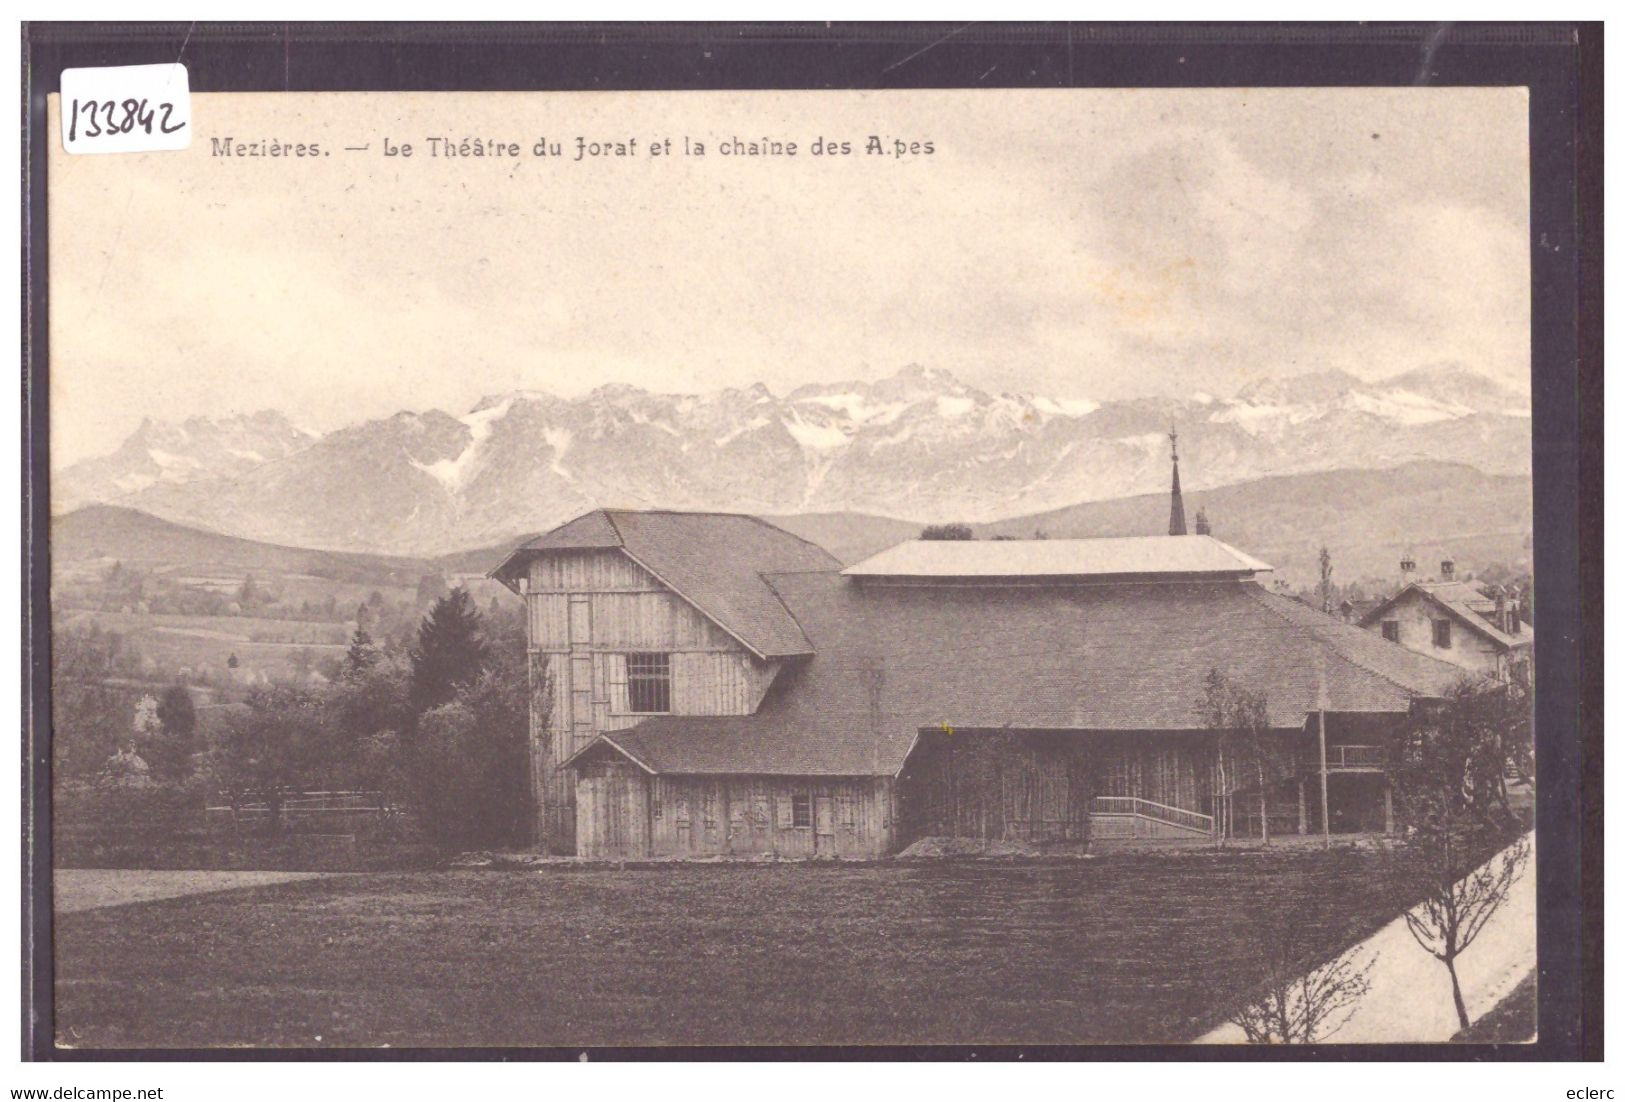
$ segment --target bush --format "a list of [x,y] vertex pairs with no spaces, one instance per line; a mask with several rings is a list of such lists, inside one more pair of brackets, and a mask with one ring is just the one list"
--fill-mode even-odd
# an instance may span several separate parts
[[411,756],[413,801],[417,819],[427,834],[438,841],[473,847],[519,845],[526,841],[528,781],[525,733],[511,724],[482,722],[482,714],[491,715],[475,692],[427,712],[420,718]]
[[54,791],[52,837],[56,863],[65,865],[115,863],[106,861],[107,855],[116,851],[148,851],[184,840],[201,840],[206,833],[203,793],[198,785],[158,783],[139,786],[62,783]]

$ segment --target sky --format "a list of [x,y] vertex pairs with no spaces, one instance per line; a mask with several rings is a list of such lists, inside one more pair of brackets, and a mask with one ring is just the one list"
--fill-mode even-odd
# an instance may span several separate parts
[[[316,432],[406,409],[467,410],[483,396],[523,388],[574,396],[609,382],[682,393],[764,382],[780,394],[804,382],[880,378],[912,363],[944,368],[977,387],[1100,401],[1149,394],[1230,393],[1256,378],[1337,369],[1368,379],[1448,361],[1527,392],[1530,367],[1527,105],[1524,89],[1429,89],[872,91],[709,93],[224,94],[194,96],[195,140],[185,152],[69,157],[54,134],[49,166],[52,464],[110,452],[146,415],[169,420],[277,409]],[[329,154],[313,158],[212,156],[213,138],[316,143]],[[520,158],[430,157],[428,136],[519,142]],[[723,156],[726,139],[796,141],[795,157]],[[575,159],[577,139],[638,142],[636,155]],[[848,156],[812,156],[817,137],[854,143]],[[895,140],[930,143],[933,152],[891,156]],[[383,156],[384,140],[414,145],[412,158]],[[541,138],[561,146],[559,158],[531,155]],[[684,137],[707,144],[705,157],[681,155]],[[650,156],[650,143],[670,138],[673,153]],[[869,135],[881,138],[887,154],[864,153]]]

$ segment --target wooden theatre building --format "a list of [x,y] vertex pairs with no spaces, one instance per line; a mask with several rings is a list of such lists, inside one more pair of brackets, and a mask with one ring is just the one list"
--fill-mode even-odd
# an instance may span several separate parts
[[1321,830],[1320,718],[1326,719],[1326,803],[1333,831],[1381,830],[1390,825],[1383,743],[1417,700],[1440,696],[1463,672],[1265,589],[1256,578],[1270,567],[1208,535],[1024,541],[909,541],[844,569],[822,549],[753,517],[732,514],[594,510],[519,548],[493,574],[526,598],[536,702],[532,722],[537,845],[553,852],[626,858],[715,854],[866,857],[894,853],[920,837],[950,835],[1037,843],[1258,832],[1257,793],[1221,767],[1218,734],[1204,727],[1197,708],[1210,670],[1266,698],[1271,733],[1287,766],[1272,779],[1267,805],[1272,833]]

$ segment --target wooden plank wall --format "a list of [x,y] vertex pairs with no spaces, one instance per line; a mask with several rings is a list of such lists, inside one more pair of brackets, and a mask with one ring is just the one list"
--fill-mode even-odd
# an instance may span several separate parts
[[568,853],[564,847],[573,835],[573,801],[564,792],[566,778],[561,777],[555,767],[567,745],[554,723],[558,712],[559,679],[555,671],[563,664],[560,656],[531,651],[528,663],[532,801],[536,819],[535,832],[537,845],[547,852]]
[[[1299,834],[1299,778],[1288,778],[1273,783],[1267,792],[1267,810],[1272,835]],[[1257,790],[1255,786],[1233,795],[1231,805],[1230,835],[1239,838],[1260,836]],[[1315,823],[1319,822],[1319,773],[1311,777],[1303,777],[1304,812],[1311,814]]]
[[1100,796],[1134,796],[1186,810],[1213,815],[1215,758],[1210,737],[1178,735],[1163,737],[1136,734],[1117,738],[1096,736],[1100,767]]
[[618,550],[555,552],[533,560],[527,590],[531,652],[546,657],[551,680],[552,706],[548,714],[533,713],[533,764],[538,813],[537,840],[543,850],[574,853],[576,781],[557,766],[601,734],[634,726],[647,716],[631,712],[626,688],[625,655],[649,651],[671,655],[671,715],[739,715],[754,712],[782,663],[757,659],[729,635]]
[[[891,778],[796,778],[737,776],[732,777],[655,777],[651,783],[650,820],[650,853],[659,856],[774,854],[783,857],[878,857],[892,849],[894,813]],[[806,798],[811,820],[806,826],[795,826],[793,799],[798,795]]]
[[1080,842],[1088,839],[1090,805],[1096,786],[1094,753],[1082,742],[1062,736],[965,731],[948,734],[924,731],[898,783],[901,818],[900,844],[905,846],[923,837],[963,837],[987,841]]
[[[764,662],[738,651],[669,652],[671,675],[671,715],[726,715],[753,713],[780,666],[779,662]],[[612,731],[632,726],[647,717],[630,712],[625,660],[626,651],[595,654],[591,674],[594,679],[594,726],[599,731]]]
[[[651,777],[629,762],[603,761],[580,766],[575,804],[577,852],[584,857],[627,859],[716,855],[865,858],[883,856],[893,848],[893,786],[890,778]],[[800,827],[795,823],[794,798],[804,796],[810,820]]]
[[620,761],[602,761],[583,766],[578,772],[577,782],[575,839],[578,855],[586,857],[641,858],[649,855],[649,790],[647,774],[631,763]]

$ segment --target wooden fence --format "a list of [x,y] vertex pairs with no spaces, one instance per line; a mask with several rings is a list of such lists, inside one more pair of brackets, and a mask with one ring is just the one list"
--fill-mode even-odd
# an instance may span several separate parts
[[[281,822],[289,829],[315,833],[351,832],[355,827],[396,818],[402,810],[377,791],[312,791],[286,794],[281,800]],[[263,825],[273,817],[273,798],[267,793],[245,793],[233,802],[211,804],[204,809],[211,823],[229,823],[239,826]]]

